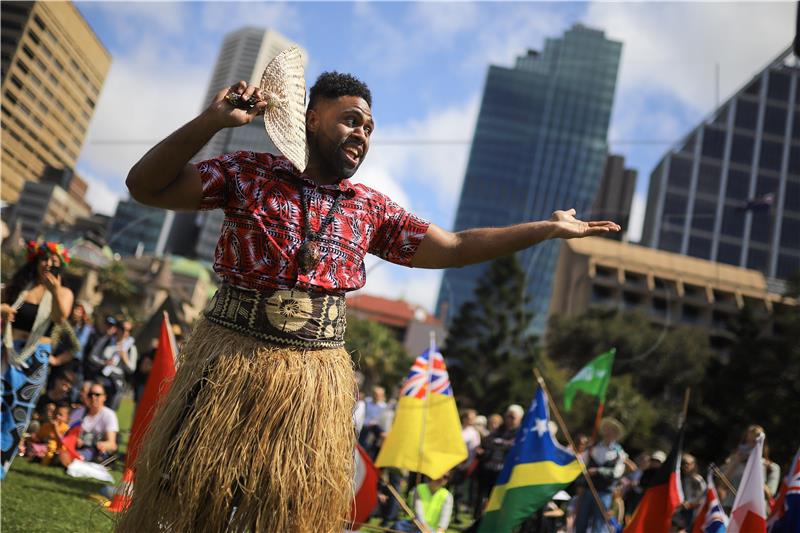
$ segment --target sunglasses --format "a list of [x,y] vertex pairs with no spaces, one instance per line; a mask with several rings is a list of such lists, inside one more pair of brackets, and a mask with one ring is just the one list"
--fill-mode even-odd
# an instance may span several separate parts
[[90,397],[100,397],[104,396],[104,393],[91,392],[87,395]]

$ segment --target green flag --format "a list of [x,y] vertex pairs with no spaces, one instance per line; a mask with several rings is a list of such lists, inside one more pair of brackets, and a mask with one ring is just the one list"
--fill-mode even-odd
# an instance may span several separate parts
[[581,369],[567,384],[564,389],[564,405],[566,411],[570,411],[575,394],[579,390],[591,395],[599,396],[601,404],[605,401],[605,395],[610,378],[616,349],[612,349],[596,357]]

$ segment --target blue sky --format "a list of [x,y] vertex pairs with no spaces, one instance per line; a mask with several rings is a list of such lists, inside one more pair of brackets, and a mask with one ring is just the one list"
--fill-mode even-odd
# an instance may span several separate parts
[[[488,64],[509,65],[529,48],[540,49],[546,37],[558,37],[573,24],[582,23],[605,31],[608,37],[623,42],[623,54],[609,136],[612,152],[624,154],[639,174],[631,234],[636,239],[650,171],[667,148],[714,108],[717,94],[723,101],[792,41],[795,3],[700,3],[446,2],[424,3],[399,2],[255,3],[213,2],[77,2],[78,7],[114,58],[78,164],[78,171],[90,182],[89,201],[97,211],[112,213],[118,198],[125,198],[124,179],[130,166],[151,146],[199,112],[223,34],[246,25],[272,27],[303,46],[310,53],[306,77],[310,84],[323,69],[353,72],[371,86],[377,126],[371,150],[357,178],[389,194],[406,207],[446,228],[452,226]],[[438,294],[439,272],[411,272],[372,261],[367,291],[393,297],[404,297],[430,308]]]

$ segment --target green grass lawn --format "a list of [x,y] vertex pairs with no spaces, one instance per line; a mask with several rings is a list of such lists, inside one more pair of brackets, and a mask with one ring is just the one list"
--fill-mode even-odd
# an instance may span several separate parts
[[[73,478],[67,475],[64,468],[52,466],[45,467],[18,457],[14,461],[0,489],[0,529],[5,533],[40,533],[112,532],[113,526],[110,514],[96,502],[89,499],[89,495],[94,494],[108,484],[88,479]],[[124,453],[132,419],[133,401],[126,397],[121,403],[118,414],[122,436],[120,451]],[[123,464],[119,461],[111,464],[112,474],[117,482],[121,479]]]
[[[92,480],[73,478],[67,475],[64,468],[52,466],[45,467],[37,463],[30,463],[26,459],[17,457],[0,488],[0,530],[4,533],[109,533],[113,531],[112,515],[89,497],[108,484]],[[124,398],[121,403],[118,413],[122,437],[120,451],[124,453],[132,420],[133,403],[131,398]],[[120,460],[111,464],[112,475],[117,483],[121,479],[123,466]],[[461,522],[448,531],[459,531],[468,526],[470,522]]]

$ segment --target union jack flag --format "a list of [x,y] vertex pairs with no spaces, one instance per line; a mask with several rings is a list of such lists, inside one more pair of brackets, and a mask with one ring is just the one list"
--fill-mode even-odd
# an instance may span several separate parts
[[441,353],[434,348],[433,355],[429,360],[430,348],[418,356],[412,366],[409,374],[401,387],[401,395],[424,399],[427,393],[453,396],[452,388],[450,382],[444,359]]

